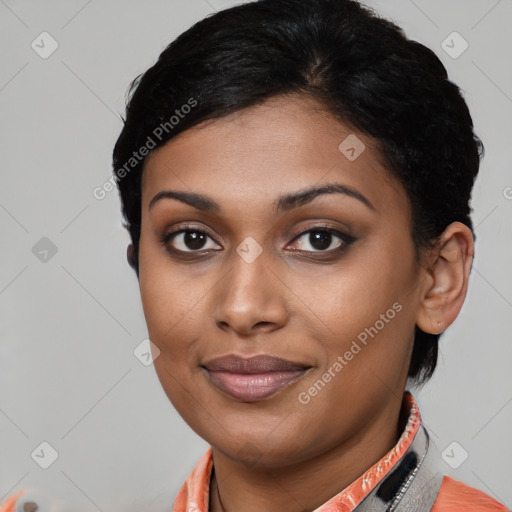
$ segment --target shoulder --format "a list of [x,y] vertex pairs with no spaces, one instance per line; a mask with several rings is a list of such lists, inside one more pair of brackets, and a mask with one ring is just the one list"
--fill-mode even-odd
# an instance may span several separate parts
[[504,505],[492,498],[484,492],[469,486],[446,475],[445,475],[437,497],[430,512],[453,512],[463,510],[466,512],[509,512],[510,510]]

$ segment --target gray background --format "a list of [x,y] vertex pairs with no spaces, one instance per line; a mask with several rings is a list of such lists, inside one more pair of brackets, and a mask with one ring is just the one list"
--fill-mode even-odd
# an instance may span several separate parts
[[[147,336],[136,277],[124,258],[129,235],[122,228],[117,190],[100,201],[91,192],[111,176],[111,152],[122,126],[121,118],[128,82],[152,64],[166,45],[189,26],[211,12],[240,3],[231,0],[103,1],[30,1],[0,0],[0,84],[2,185],[0,189],[1,254],[0,267],[0,500],[20,489],[33,488],[62,503],[62,510],[91,511],[169,510],[178,489],[207,446],[176,413],[161,388],[152,366],[144,366],[132,352]],[[408,36],[432,48],[445,64],[451,79],[463,89],[478,133],[486,147],[486,155],[474,191],[473,206],[478,245],[467,300],[459,317],[442,338],[440,364],[432,381],[422,391],[413,390],[426,424],[441,451],[456,441],[451,460],[461,460],[466,450],[470,456],[455,470],[443,461],[445,473],[489,493],[512,507],[511,469],[512,381],[511,373],[512,275],[510,269],[512,218],[511,128],[512,104],[512,2],[508,0],[377,0],[365,2],[403,26]],[[455,30],[470,44],[459,58],[449,56],[440,44]],[[50,57],[43,59],[30,45],[46,30],[60,45]],[[47,441],[59,454],[47,470],[40,467],[50,452],[39,444]],[[48,244],[46,237],[58,248],[55,255],[41,253]]]

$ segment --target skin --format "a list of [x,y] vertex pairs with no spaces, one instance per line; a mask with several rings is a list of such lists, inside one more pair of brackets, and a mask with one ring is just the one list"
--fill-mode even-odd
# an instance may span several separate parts
[[[421,265],[416,264],[411,232],[411,208],[406,192],[383,165],[375,141],[331,116],[312,99],[294,95],[270,99],[263,104],[187,130],[154,151],[146,158],[142,187],[142,220],[139,258],[141,298],[150,338],[160,352],[154,363],[160,382],[173,405],[194,431],[212,445],[214,466],[210,497],[211,511],[277,512],[313,510],[345,488],[394,447],[405,425],[399,419],[416,325],[427,332],[440,333],[456,319],[465,298],[473,253],[473,238],[468,228],[457,221],[447,227],[436,250],[422,254]],[[313,366],[298,382],[259,402],[245,402],[233,399],[211,385],[201,363],[231,353],[247,356],[267,354]],[[312,387],[365,329],[371,326],[397,302],[403,307],[307,405],[299,402],[298,395]],[[343,193],[322,194],[308,203],[278,214],[272,209],[277,196],[328,183],[339,183],[352,187],[367,198],[375,209]],[[220,213],[205,212],[172,198],[148,204],[157,193],[168,189],[205,194],[220,205]],[[356,238],[350,245],[334,234],[327,250],[319,250],[306,231],[325,225]],[[162,245],[160,238],[185,226],[208,231],[203,245],[187,246],[180,235]],[[337,147],[350,134],[355,134],[367,148],[352,162]],[[235,251],[248,236],[256,240],[263,252],[250,264]],[[184,257],[172,256],[167,247],[188,251]]]

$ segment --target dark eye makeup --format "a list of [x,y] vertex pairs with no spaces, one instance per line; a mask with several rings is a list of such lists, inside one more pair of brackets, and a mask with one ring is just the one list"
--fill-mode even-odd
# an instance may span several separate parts
[[[310,257],[318,255],[322,257],[338,255],[345,251],[357,238],[332,227],[321,225],[317,225],[297,234],[286,247],[287,248],[298,241],[300,247],[290,249],[294,253],[306,254]],[[172,257],[183,259],[202,257],[208,254],[222,250],[206,230],[197,226],[188,225],[163,235],[159,240]]]

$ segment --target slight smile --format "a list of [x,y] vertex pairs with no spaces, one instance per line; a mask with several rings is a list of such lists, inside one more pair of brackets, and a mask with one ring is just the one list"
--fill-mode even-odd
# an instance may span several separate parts
[[267,355],[259,355],[247,358],[231,354],[210,361],[200,366],[205,370],[211,384],[232,398],[245,402],[255,402],[267,398],[297,382],[313,366],[300,363],[291,362],[284,359]]

